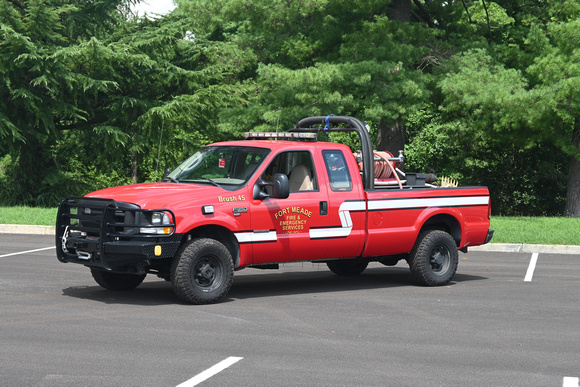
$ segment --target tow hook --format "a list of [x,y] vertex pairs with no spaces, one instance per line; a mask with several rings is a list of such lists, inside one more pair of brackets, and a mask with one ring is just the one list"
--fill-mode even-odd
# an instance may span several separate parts
[[81,251],[77,251],[77,255],[78,259],[83,260],[89,260],[92,258],[92,254],[87,252]]

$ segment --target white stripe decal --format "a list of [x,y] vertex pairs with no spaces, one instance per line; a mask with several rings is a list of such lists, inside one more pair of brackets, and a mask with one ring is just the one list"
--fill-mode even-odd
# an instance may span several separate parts
[[[457,206],[488,205],[489,200],[488,196],[466,197],[420,198],[412,199],[372,200],[368,201],[368,210],[383,210],[436,207]],[[317,228],[310,228],[309,233],[311,239],[330,238],[348,237],[352,230],[353,224],[350,211],[363,211],[367,210],[365,201],[344,201],[339,208],[339,216],[341,223],[341,227]],[[239,243],[270,242],[277,242],[277,235],[275,230],[267,230],[269,231],[247,232],[234,233]]]
[[234,233],[239,243],[267,242],[273,242],[277,241],[277,235],[275,230],[267,230],[269,231],[247,232]]
[[435,198],[406,199],[386,200],[373,200],[369,201],[369,210],[386,210],[393,209],[416,208],[441,207],[444,206],[458,206],[481,205],[487,205],[489,201],[489,196],[475,196],[473,197],[457,197]]
[[310,236],[311,239],[340,237],[347,237],[351,232],[353,225],[352,219],[350,215],[350,211],[362,211],[366,210],[366,203],[363,201],[359,201],[355,202],[343,202],[339,208],[339,217],[341,221],[341,227],[328,228],[312,229],[309,230]]
[[328,238],[333,238],[346,237],[351,234],[352,227],[338,227],[336,228],[328,228],[314,229],[310,229],[309,233],[311,239]]
[[[454,206],[487,205],[489,201],[489,196],[475,196],[473,197],[456,197],[434,198],[403,199],[381,200],[370,200],[368,203],[368,210],[384,210],[414,208],[420,208]],[[353,226],[350,211],[361,211],[366,210],[364,201],[358,202],[343,202],[339,209],[339,215],[341,222],[341,227],[314,229],[310,229],[310,238],[315,239],[319,238],[346,237],[351,233]]]

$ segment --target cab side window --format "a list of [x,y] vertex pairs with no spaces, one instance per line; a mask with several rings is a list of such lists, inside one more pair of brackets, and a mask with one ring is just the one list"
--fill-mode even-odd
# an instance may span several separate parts
[[352,191],[352,182],[346,161],[344,155],[341,151],[333,151],[327,150],[322,152],[329,179],[330,185],[332,191]]
[[275,173],[282,173],[287,175],[289,179],[290,189],[291,192],[304,191],[317,191],[318,187],[312,155],[307,151],[293,151],[289,152],[283,152],[276,156],[267,168],[265,172],[262,176],[262,179],[271,181]]

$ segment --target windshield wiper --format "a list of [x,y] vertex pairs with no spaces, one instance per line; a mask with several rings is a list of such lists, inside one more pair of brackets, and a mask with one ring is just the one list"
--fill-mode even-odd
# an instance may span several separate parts
[[174,183],[178,183],[180,182],[176,179],[172,177],[168,176],[163,179],[164,181],[168,180]]
[[202,176],[196,176],[190,179],[202,179],[207,181],[213,185],[217,187],[222,188],[218,183],[209,178]]

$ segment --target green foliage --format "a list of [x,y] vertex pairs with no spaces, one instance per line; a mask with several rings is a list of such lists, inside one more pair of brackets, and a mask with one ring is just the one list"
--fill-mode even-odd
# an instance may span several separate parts
[[438,62],[441,58],[436,57],[440,54],[434,52],[437,40],[441,35],[440,31],[426,28],[419,24],[403,24],[391,21],[385,16],[378,15],[371,20],[363,22],[360,29],[344,37],[344,42],[340,47],[341,60],[355,62],[373,60],[396,63],[401,67],[414,68],[418,67],[423,68]]
[[[507,176],[501,180],[491,180],[490,188],[501,192],[512,191],[512,195],[498,197],[500,213],[513,214],[562,213],[565,186],[566,154],[579,158],[580,154],[579,144],[574,139],[574,133],[579,129],[580,118],[578,56],[580,29],[580,18],[558,23],[544,21],[554,9],[547,12],[542,13],[535,9],[525,20],[520,13],[515,34],[508,34],[500,47],[497,39],[487,48],[471,49],[454,56],[446,65],[447,73],[438,81],[442,94],[441,113],[447,128],[451,124],[455,129],[449,132],[465,140],[460,149],[470,149],[471,156],[487,148],[501,154],[501,147],[510,149],[508,155],[517,157],[513,162],[520,176],[514,177]],[[531,170],[524,167],[534,161],[528,155],[531,150],[540,155],[539,149],[551,149],[548,155],[560,155],[556,157],[543,157],[551,165],[549,169],[552,173],[537,173],[546,162]],[[571,163],[568,183],[568,200],[574,200],[575,182],[573,168],[579,164]],[[568,202],[566,213],[579,214],[580,206]],[[537,185],[550,182],[551,190],[538,189]],[[511,188],[510,179],[518,182],[520,189]],[[473,140],[473,144],[482,143],[471,148],[468,143]],[[542,202],[555,204],[546,207]],[[477,177],[478,173],[472,172],[471,177]],[[489,155],[483,158],[490,162]],[[555,200],[549,195],[555,193]],[[520,46],[514,48],[516,41]],[[564,15],[558,11],[560,18]],[[516,57],[524,59],[519,62]],[[575,207],[579,210],[568,210]]]
[[534,63],[526,69],[536,84],[531,92],[536,102],[535,121],[541,125],[546,137],[552,138],[556,144],[575,157],[580,158],[580,149],[577,144],[573,144],[572,137],[576,122],[580,117],[580,56],[580,18],[566,23],[549,23],[545,31],[537,27],[532,28],[527,41],[529,47],[537,52]]
[[[307,2],[297,1],[283,2],[235,0],[216,4],[210,14],[215,16],[210,23],[204,23],[200,28],[207,36],[231,42],[254,54],[258,61],[248,85],[254,88],[247,105],[237,106],[220,114],[222,125],[251,127],[260,130],[291,127],[297,120],[306,116],[331,114],[352,115],[374,123],[373,130],[377,131],[378,123],[404,121],[408,113],[430,98],[432,78],[416,67],[428,68],[435,57],[429,44],[435,44],[438,33],[415,24],[404,25],[387,19],[388,3],[376,1],[371,2],[331,0]],[[191,10],[201,6],[199,1],[182,1]]]
[[530,136],[529,125],[530,112],[533,108],[526,91],[526,81],[518,70],[506,68],[502,65],[495,62],[484,50],[478,49],[469,51],[453,58],[448,64],[450,72],[439,82],[444,98],[441,109],[447,116],[449,121],[455,116],[464,124],[459,127],[468,131],[478,131],[487,136],[500,134],[507,137],[525,133],[514,138],[524,144],[534,140],[535,136]]
[[434,106],[427,106],[422,109],[416,111],[411,114],[409,118],[407,130],[408,138],[408,143],[405,148],[405,166],[408,171],[425,172],[430,173],[434,171],[441,175],[457,179],[462,177],[455,168],[452,162],[452,158],[459,153],[461,148],[454,139],[452,127],[445,126],[440,117],[434,110]]
[[[0,7],[7,11],[1,17],[0,64],[3,86],[0,90],[0,154],[11,154],[10,165],[0,177],[4,182],[0,197],[5,203],[21,203],[37,205],[55,205],[65,194],[83,194],[107,185],[141,181],[162,174],[150,169],[174,165],[195,148],[220,137],[216,130],[218,113],[222,108],[245,101],[245,89],[237,85],[235,76],[242,55],[227,44],[215,45],[188,38],[187,25],[179,15],[156,21],[123,19],[117,8],[126,6],[128,2],[106,1],[75,4],[64,1],[40,0],[25,2],[23,9],[10,2],[1,0]],[[92,13],[101,10],[99,18]],[[225,48],[229,55],[221,55]]]
[[459,123],[447,122],[431,105],[411,115],[408,128],[409,142],[405,149],[407,171],[431,172],[457,180],[460,185],[484,185],[490,188],[493,214],[512,215],[557,215],[563,212],[566,197],[567,155],[552,144],[545,142],[527,147],[522,147],[513,142],[507,142],[500,136],[468,136],[465,129]]

